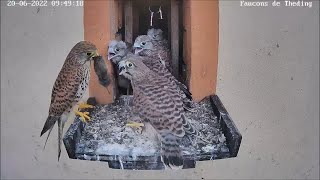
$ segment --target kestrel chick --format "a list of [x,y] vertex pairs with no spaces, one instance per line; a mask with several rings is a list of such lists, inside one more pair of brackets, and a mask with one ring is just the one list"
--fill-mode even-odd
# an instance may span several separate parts
[[171,54],[168,48],[165,47],[158,44],[157,41],[152,40],[152,39],[150,36],[146,35],[141,35],[136,38],[136,39],[133,46],[134,50],[134,53],[139,55],[157,59],[160,60],[161,63],[165,65],[165,67],[170,71],[168,72],[172,72],[171,61]]
[[137,37],[134,44],[134,48],[135,54],[142,56],[147,58],[143,60],[144,64],[148,66],[151,70],[155,71],[159,76],[164,76],[174,83],[178,86],[180,90],[180,94],[183,99],[185,106],[185,108],[189,109],[194,107],[196,105],[191,101],[192,99],[192,95],[184,84],[178,81],[170,72],[166,67],[161,64],[161,60],[162,60],[160,57],[166,57],[170,56],[167,53],[162,50],[162,48],[154,44],[149,36],[145,35],[142,35]]
[[161,142],[161,154],[162,160],[166,166],[170,167],[183,165],[182,154],[180,146],[180,141],[182,137],[191,135],[200,136],[199,131],[195,130],[186,118],[184,114],[183,103],[177,89],[176,85],[171,83],[167,78],[159,76],[151,70],[141,61],[134,60],[133,56],[121,61],[120,74],[131,80],[131,82],[133,89],[133,102],[132,113],[139,116],[140,120],[143,122],[151,124],[157,132],[159,139]]
[[164,32],[160,29],[150,28],[152,29],[150,29],[147,31],[147,35],[154,41],[158,43],[159,45],[164,47],[167,48],[169,47],[168,42],[165,38],[164,40],[163,33]]
[[126,43],[122,41],[115,40],[111,40],[108,46],[108,60],[110,60],[115,64],[116,64],[130,51],[130,47],[128,47]]
[[[70,115],[72,110],[76,105],[82,98],[87,88],[89,82],[90,74],[90,66],[92,58],[98,56],[98,52],[96,46],[90,42],[86,41],[81,41],[74,46],[69,53],[57,78],[52,89],[51,102],[49,110],[49,114],[47,119],[41,132],[41,136],[49,130],[46,142],[56,121],[58,122],[58,161],[61,154],[61,147],[63,128],[65,123]],[[76,114],[81,116],[85,122],[85,118],[90,119],[87,112],[82,112],[76,111]],[[92,106],[83,104],[78,106],[81,108],[87,108]]]
[[[110,60],[113,64],[115,67],[115,68],[117,75],[119,74],[117,66],[118,66],[118,64],[122,59],[124,57],[129,53],[130,53],[131,47],[128,46],[125,42],[116,40],[111,40],[108,47],[108,60]],[[117,83],[119,87],[124,88],[127,90],[127,94],[129,94],[130,86],[130,82],[125,78],[121,76],[117,76]]]

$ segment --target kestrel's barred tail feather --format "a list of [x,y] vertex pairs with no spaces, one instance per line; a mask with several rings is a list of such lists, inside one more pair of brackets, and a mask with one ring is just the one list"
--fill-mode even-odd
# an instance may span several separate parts
[[[41,132],[40,137],[50,129],[50,133],[51,132],[51,130],[55,124],[55,122],[61,117],[49,116],[48,117]],[[49,136],[51,134],[49,133],[48,133]]]
[[183,165],[183,161],[181,149],[179,145],[180,144],[179,141],[178,137],[170,133],[162,132],[160,132],[161,148],[161,150],[162,160],[165,165],[171,168],[173,167],[171,166],[181,166]]
[[45,143],[43,149],[45,149],[48,139],[54,126],[56,121],[59,121],[59,118],[61,117],[49,116],[48,117],[43,128],[41,132],[40,137],[49,130]]
[[42,131],[40,137],[49,130],[43,149],[45,149],[48,139],[54,126],[56,121],[58,122],[58,162],[61,154],[61,144],[62,140],[63,126],[61,126],[61,121],[60,117],[53,116],[49,116],[46,121]]
[[186,134],[191,135],[199,136],[198,135],[200,134],[192,125],[186,118],[183,114],[182,117],[183,121],[182,121],[184,129]]
[[61,151],[62,137],[64,125],[65,122],[62,122],[60,119],[58,122],[58,162],[59,160],[61,155]]
[[203,135],[203,134],[198,131],[186,118],[184,114],[183,113],[182,118],[183,122],[182,120],[183,125],[186,135],[193,136],[200,139],[203,143],[209,143]]
[[[54,126],[56,121],[58,122],[58,162],[61,154],[62,135],[63,131],[64,122],[62,122],[61,121],[60,117],[53,116],[49,116],[45,124],[41,133],[40,137],[49,130],[45,143],[43,150],[44,149],[45,149],[47,142],[48,139]],[[62,123],[62,125],[60,124]]]
[[53,126],[49,131],[44,145],[43,150],[45,149],[47,142],[53,128]]

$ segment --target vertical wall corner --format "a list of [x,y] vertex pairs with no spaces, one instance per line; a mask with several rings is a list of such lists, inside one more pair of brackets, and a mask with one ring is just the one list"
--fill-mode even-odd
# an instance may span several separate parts
[[219,28],[219,12],[218,1],[207,0],[199,1],[186,0],[183,7],[184,13],[184,25],[186,29],[184,37],[184,55],[186,63],[188,67],[188,74],[189,86],[192,94],[195,101],[201,101],[204,97],[215,94],[216,90],[217,72],[218,60]]
[[[114,34],[117,30],[117,27],[119,23],[117,20],[119,6],[118,5],[118,1],[114,0],[103,1],[99,1],[85,0],[84,3],[84,39],[93,43],[97,46],[99,52],[104,58],[106,62],[109,74],[112,76],[113,72],[112,64],[106,59],[107,51],[107,44],[110,40],[114,38]],[[95,97],[99,104],[107,104],[113,102],[114,77],[112,77],[113,81],[107,89],[98,83],[97,76],[94,72],[92,67],[90,80],[89,85],[89,97]]]

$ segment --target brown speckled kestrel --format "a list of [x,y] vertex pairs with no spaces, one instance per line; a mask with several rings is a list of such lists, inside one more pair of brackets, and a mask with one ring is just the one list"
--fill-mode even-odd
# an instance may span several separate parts
[[143,61],[145,65],[160,76],[164,76],[170,80],[170,82],[174,83],[178,86],[180,91],[180,95],[183,99],[184,103],[186,109],[193,111],[192,109],[197,105],[192,101],[192,95],[187,87],[173,76],[168,68],[170,68],[170,58],[171,58],[169,50],[168,50],[162,46],[161,46],[153,41],[148,35],[141,35],[136,38],[136,39],[134,43],[134,48],[135,54],[140,56],[145,57]]
[[[98,56],[98,52],[96,46],[90,42],[86,41],[81,41],[74,46],[69,53],[59,74],[54,84],[52,91],[50,108],[48,117],[41,132],[41,136],[49,130],[49,132],[46,141],[47,142],[49,136],[56,121],[58,122],[58,161],[61,154],[61,146],[63,129],[64,125],[76,104],[81,100],[87,88],[89,82],[90,74],[90,67],[92,58]],[[88,112],[81,112],[78,110],[74,112],[80,116],[85,123],[87,118],[89,120]],[[82,102],[78,108],[88,108],[93,107]]]
[[120,67],[120,75],[122,75],[130,80],[133,88],[133,106],[131,110],[132,115],[131,115],[129,123],[127,125],[134,127],[144,126],[144,123],[150,123],[157,133],[161,144],[161,154],[162,160],[167,167],[179,166],[183,165],[182,153],[180,147],[181,139],[185,136],[190,137],[195,136],[205,140],[205,138],[201,135],[199,131],[194,128],[187,119],[184,113],[183,102],[176,84],[170,82],[167,78],[160,76],[150,69],[141,61],[135,60],[135,56],[130,56],[121,61]]
[[160,62],[170,71],[168,72],[172,72],[171,61],[171,54],[169,49],[157,41],[152,38],[148,35],[141,35],[136,38],[133,46],[134,50],[134,53],[139,55],[142,56],[150,57],[151,58],[160,60]]

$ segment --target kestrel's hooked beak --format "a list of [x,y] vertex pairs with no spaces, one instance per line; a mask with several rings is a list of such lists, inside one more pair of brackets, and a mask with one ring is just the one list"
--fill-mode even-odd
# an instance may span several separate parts
[[120,61],[118,64],[119,75],[124,75],[122,74],[126,73],[126,65],[125,61]]
[[115,53],[114,52],[113,50],[109,50],[108,55],[108,60],[112,60],[112,58],[114,58],[120,55]]
[[121,75],[127,78],[131,77],[133,75],[128,71],[127,67],[128,67],[126,63],[128,62],[126,61],[120,61],[118,64],[119,75]]
[[137,42],[135,42],[133,46],[134,50],[134,54],[136,54],[136,55],[140,53],[142,50],[143,52],[143,49],[139,43]]
[[99,56],[99,53],[97,49],[96,51],[94,51],[91,57],[95,57]]
[[90,67],[91,65],[91,60],[95,59],[94,58],[94,57],[98,57],[99,55],[99,54],[98,50],[94,50],[96,51],[93,51],[89,62],[90,62]]
[[119,75],[124,75],[122,74],[126,73],[126,68],[124,67],[120,67],[119,70]]

